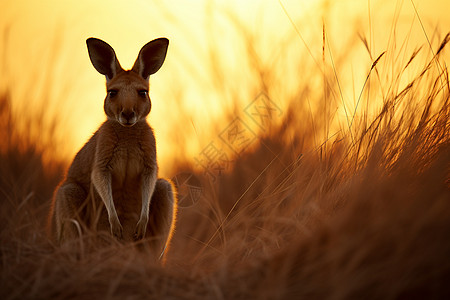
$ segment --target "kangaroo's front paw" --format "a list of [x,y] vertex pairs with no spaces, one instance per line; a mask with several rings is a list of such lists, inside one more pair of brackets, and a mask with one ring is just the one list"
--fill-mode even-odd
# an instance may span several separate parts
[[137,240],[143,239],[146,233],[147,226],[148,222],[148,220],[146,220],[140,219],[137,224],[134,236],[134,239]]
[[124,238],[123,237],[123,230],[122,225],[121,225],[119,220],[117,219],[112,219],[110,220],[111,230],[111,234],[117,238],[120,239]]

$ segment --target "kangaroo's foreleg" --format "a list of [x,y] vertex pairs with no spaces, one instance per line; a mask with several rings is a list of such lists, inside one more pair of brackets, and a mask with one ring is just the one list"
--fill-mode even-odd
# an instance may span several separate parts
[[105,205],[107,211],[109,223],[111,227],[111,233],[118,238],[121,239],[123,238],[123,229],[120,223],[114,203],[113,199],[111,182],[112,180],[112,176],[110,172],[106,170],[102,170],[98,167],[94,167],[91,175],[91,179],[92,183],[96,189],[102,200]]
[[152,168],[143,173],[141,185],[142,191],[141,190],[142,198],[142,204],[140,216],[139,220],[136,226],[134,237],[137,240],[141,239],[145,236],[149,217],[150,204],[155,188],[157,173],[157,168]]

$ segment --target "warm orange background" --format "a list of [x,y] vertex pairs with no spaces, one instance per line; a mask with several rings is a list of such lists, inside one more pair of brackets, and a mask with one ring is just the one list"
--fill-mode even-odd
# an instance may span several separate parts
[[[245,49],[247,42],[251,44],[260,64],[272,64],[277,78],[273,79],[271,97],[284,110],[289,92],[299,81],[308,80],[314,83],[313,76],[321,76],[323,24],[327,34],[326,57],[346,57],[347,63],[335,66],[342,84],[344,100],[352,110],[355,105],[355,97],[359,92],[372,62],[381,52],[393,47],[404,47],[412,51],[422,45],[427,45],[426,33],[434,46],[450,29],[449,0],[413,0],[419,15],[415,13],[412,1],[371,0],[305,1],[98,1],[83,0],[68,1],[41,0],[0,1],[0,30],[2,46],[0,50],[1,93],[6,91],[11,95],[13,112],[17,116],[40,114],[43,109],[49,112],[44,119],[56,117],[61,120],[56,137],[63,142],[50,154],[69,160],[103,121],[104,78],[91,67],[85,44],[86,37],[97,37],[106,41],[114,48],[123,67],[131,67],[140,48],[148,41],[163,36],[170,38],[169,52],[163,68],[151,78],[151,95],[153,106],[149,119],[156,132],[161,170],[164,176],[174,155],[183,155],[192,160],[227,124],[220,124],[223,113],[242,109],[257,96],[259,88]],[[313,68],[299,73],[294,64],[302,60],[309,62]],[[371,59],[358,38],[358,33],[367,39],[373,55]],[[32,134],[40,138],[45,137],[46,131],[44,126]],[[176,142],[178,138],[188,141],[182,150]],[[406,53],[404,57],[387,57],[387,62],[397,59],[407,60]],[[421,18],[424,31],[417,17]],[[432,55],[429,50],[424,56]]]

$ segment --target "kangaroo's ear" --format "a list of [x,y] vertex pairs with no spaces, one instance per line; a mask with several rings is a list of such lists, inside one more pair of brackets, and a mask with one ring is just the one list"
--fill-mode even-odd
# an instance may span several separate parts
[[115,53],[113,49],[110,45],[103,41],[99,39],[94,38],[90,38],[86,40],[89,56],[92,63],[96,70],[100,73],[106,76],[107,81],[111,80],[117,73],[122,69],[118,61]]
[[169,40],[165,38],[158,38],[144,45],[140,51],[132,70],[140,75],[145,79],[148,80],[150,75],[158,71],[162,65],[165,59],[169,42]]

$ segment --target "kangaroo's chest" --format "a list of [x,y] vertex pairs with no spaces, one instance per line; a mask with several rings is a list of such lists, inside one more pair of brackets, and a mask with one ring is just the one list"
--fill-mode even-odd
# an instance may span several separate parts
[[115,149],[113,155],[110,165],[112,177],[114,182],[116,186],[130,185],[138,184],[143,170],[145,157],[145,153],[141,149],[138,144],[131,141],[127,142],[119,143]]

